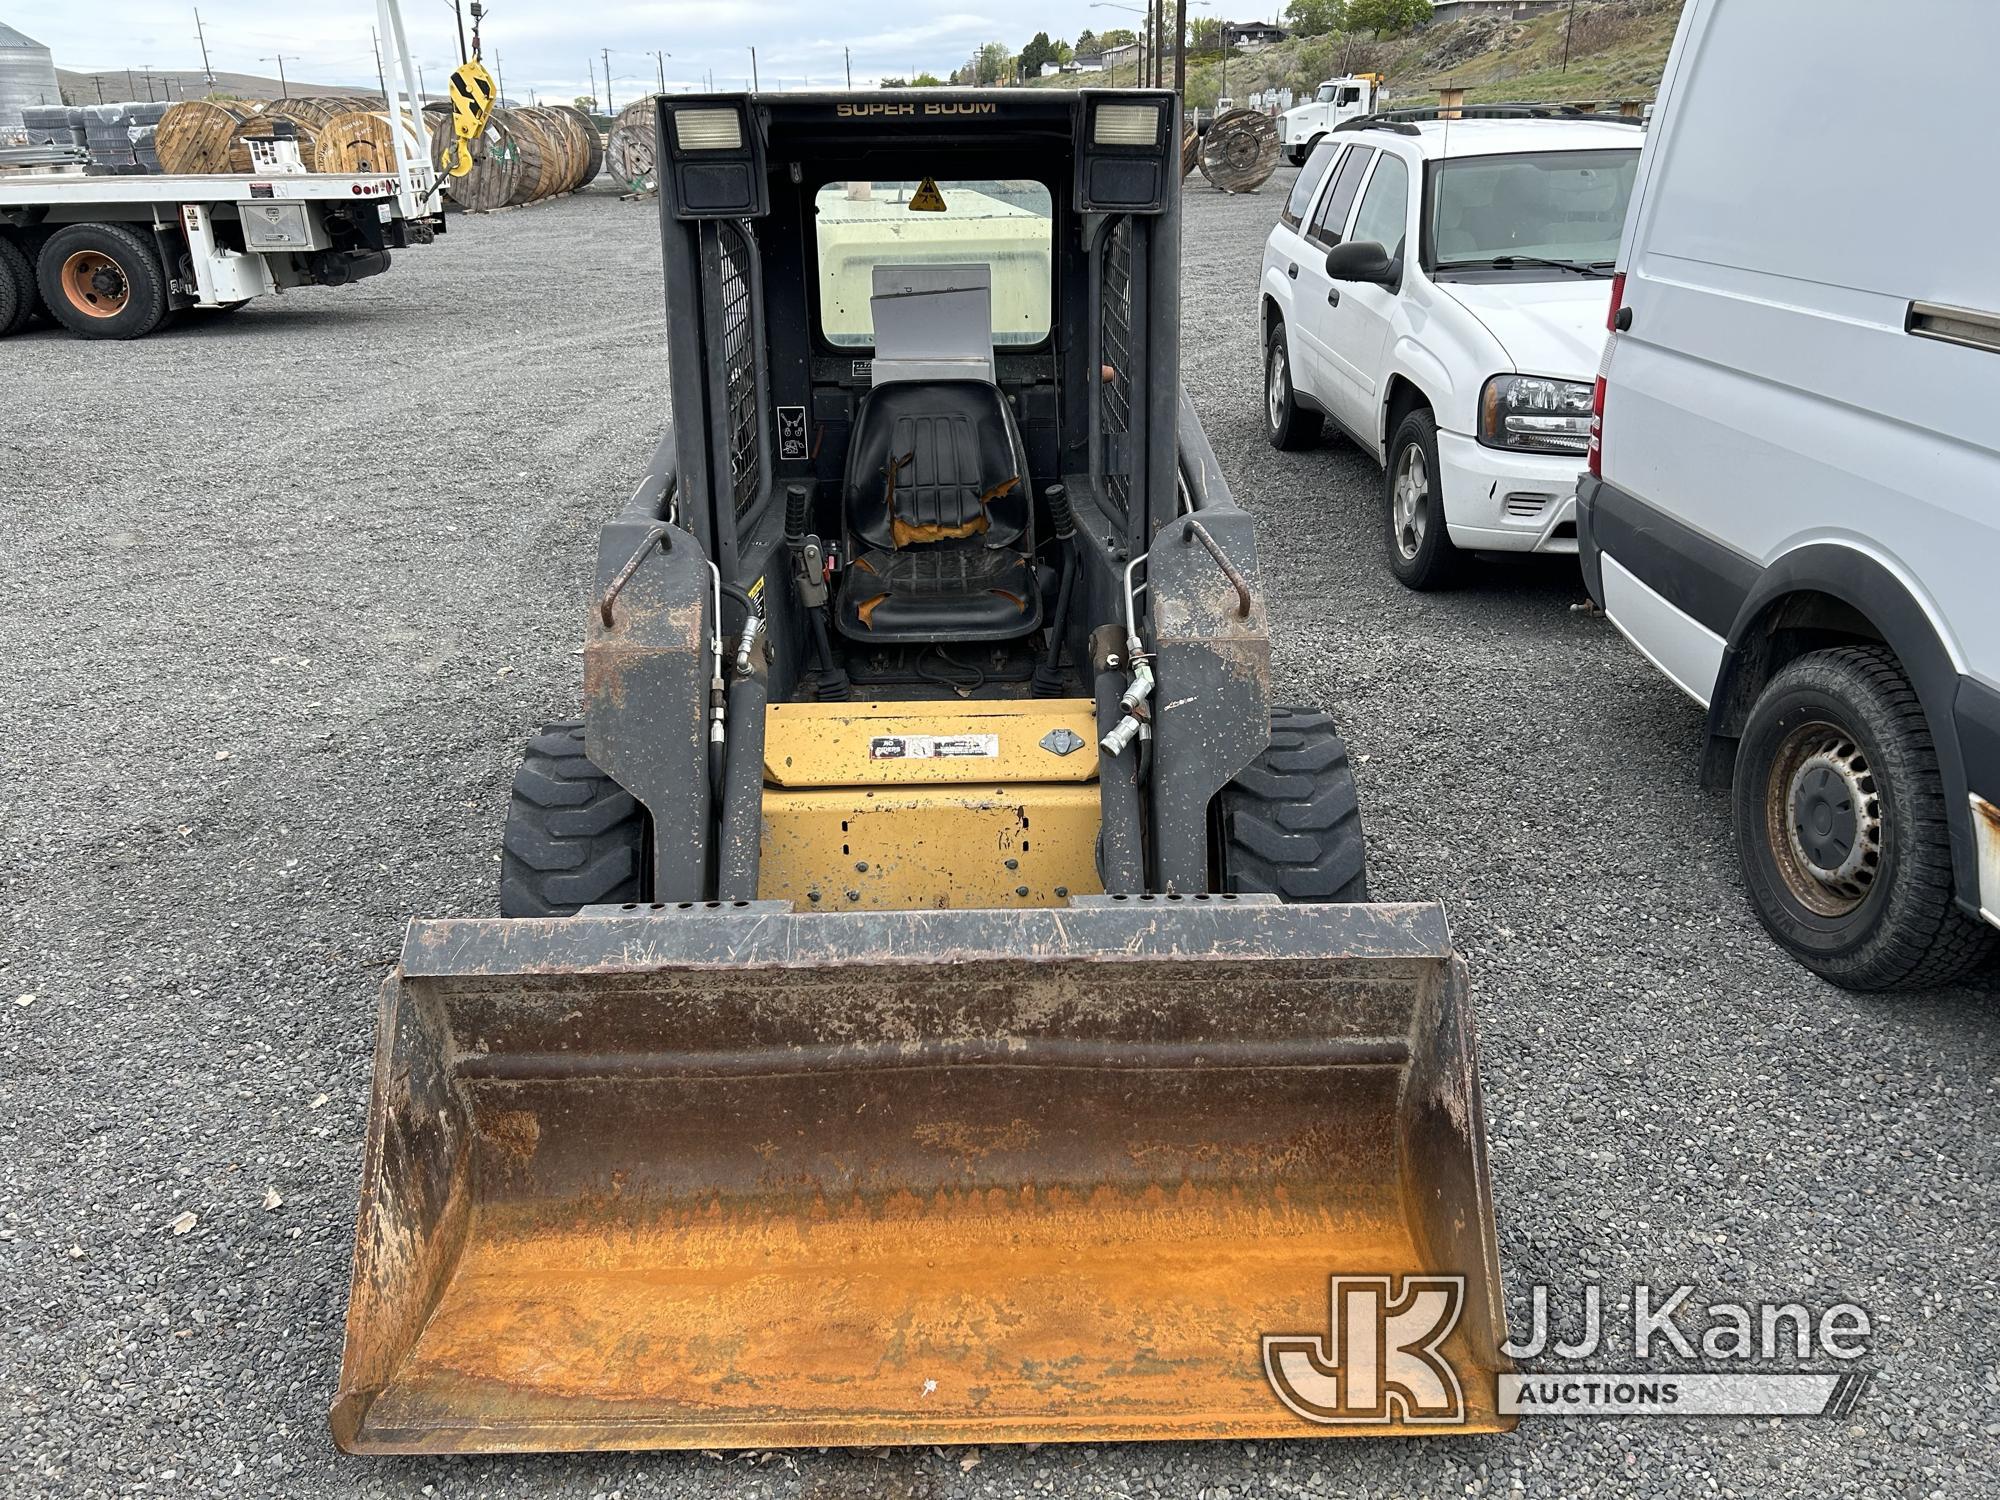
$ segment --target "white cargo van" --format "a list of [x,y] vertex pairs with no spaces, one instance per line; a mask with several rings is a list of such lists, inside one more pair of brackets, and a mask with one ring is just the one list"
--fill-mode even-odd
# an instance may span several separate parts
[[1764,0],[1687,0],[1626,222],[1577,520],[1587,586],[1630,640],[1707,710],[1706,778],[1731,786],[1743,882],[1764,926],[1813,970],[1850,988],[1905,988],[1950,981],[1987,959],[2000,918],[2000,193],[1993,189],[1991,71],[2000,50],[2000,5],[1911,0],[1895,12],[1898,50],[1926,60],[1922,101],[1886,110],[1855,110],[1881,82],[1881,10],[1867,0],[1821,0],[1809,14]]

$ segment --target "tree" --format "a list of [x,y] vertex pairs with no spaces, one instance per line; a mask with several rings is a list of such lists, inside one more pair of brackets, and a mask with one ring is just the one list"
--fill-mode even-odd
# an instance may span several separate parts
[[1101,47],[1107,49],[1136,43],[1138,37],[1133,30],[1122,28],[1114,28],[1100,35],[1097,40]]
[[1039,76],[1042,65],[1053,60],[1053,47],[1046,30],[1036,33],[1020,54],[1020,70],[1023,77],[1031,78]]
[[573,101],[573,106],[587,114],[596,114],[598,107],[596,99],[591,96],[574,96]]
[[1223,22],[1218,18],[1210,16],[1193,17],[1189,22],[1191,50],[1198,52],[1216,52],[1222,49],[1223,41]]
[[1371,31],[1378,37],[1397,35],[1427,20],[1432,12],[1429,0],[1346,0],[1346,29],[1356,31]]
[[[1298,37],[1313,37],[1351,28],[1355,25],[1349,13],[1353,7],[1345,0],[1291,0],[1284,15],[1291,34]],[[1429,8],[1427,0],[1418,0],[1427,15]]]
[[1052,48],[1051,60],[1060,66],[1066,66],[1072,63],[1075,57],[1075,51],[1066,41],[1058,40],[1053,43]]
[[1079,56],[1096,56],[1103,42],[1087,27],[1079,34],[1074,47],[1075,54]]
[[918,73],[910,82],[910,86],[915,87],[931,88],[944,87],[946,81],[927,71]]
[[981,86],[988,86],[1000,83],[1014,69],[1014,55],[1000,42],[990,42],[981,46],[972,61],[975,75],[974,81]]

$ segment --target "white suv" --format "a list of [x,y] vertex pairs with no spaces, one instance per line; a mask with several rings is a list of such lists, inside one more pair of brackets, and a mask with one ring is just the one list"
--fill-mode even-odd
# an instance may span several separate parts
[[1397,578],[1416,590],[1450,583],[1468,551],[1576,552],[1575,488],[1585,460],[1594,380],[1604,341],[1612,272],[1643,137],[1636,121],[1552,116],[1515,107],[1445,121],[1412,110],[1349,122],[1320,143],[1302,170],[1266,246],[1261,282],[1268,436],[1281,449],[1309,445],[1327,419],[1384,465],[1388,559]]

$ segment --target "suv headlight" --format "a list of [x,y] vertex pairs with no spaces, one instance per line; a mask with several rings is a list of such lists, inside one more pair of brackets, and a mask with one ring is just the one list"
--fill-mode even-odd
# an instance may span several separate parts
[[1477,440],[1485,446],[1511,450],[1584,456],[1587,450],[1593,398],[1592,384],[1511,374],[1492,377],[1481,391]]

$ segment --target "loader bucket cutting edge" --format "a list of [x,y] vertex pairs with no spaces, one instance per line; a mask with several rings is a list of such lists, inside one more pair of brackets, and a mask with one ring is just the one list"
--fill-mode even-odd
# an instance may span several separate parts
[[[400,968],[385,984],[335,1438],[351,1452],[452,1452],[1329,1435],[1504,1429],[1494,1394],[1504,1332],[1471,1018],[1440,908],[1099,897],[1056,910],[796,914],[781,904],[412,924]],[[1421,1273],[1464,1277],[1463,1315],[1439,1348],[1465,1392],[1462,1422],[1309,1422],[1280,1402],[1265,1374],[1262,1335],[1328,1336],[1330,1275]]]

